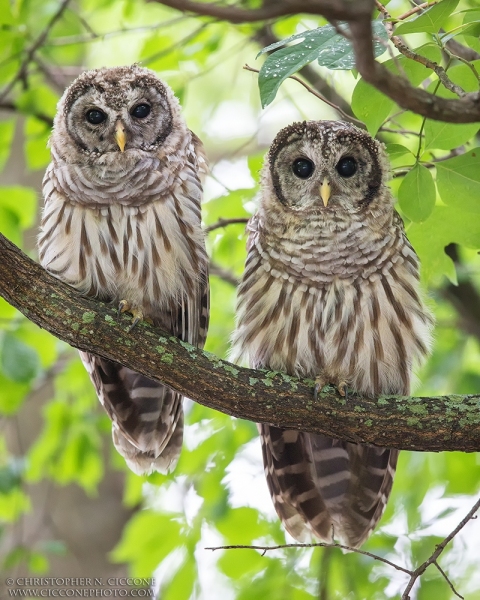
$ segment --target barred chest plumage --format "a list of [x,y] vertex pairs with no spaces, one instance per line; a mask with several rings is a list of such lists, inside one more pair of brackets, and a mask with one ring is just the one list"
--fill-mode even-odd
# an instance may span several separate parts
[[145,317],[153,318],[174,302],[181,304],[184,296],[195,297],[199,279],[207,262],[200,223],[201,183],[190,165],[184,168],[184,176],[166,193],[158,193],[156,198],[148,195],[145,202],[122,203],[116,202],[89,204],[70,200],[64,181],[59,181],[57,169],[53,162],[46,174],[44,182],[45,204],[39,240],[39,253],[41,264],[53,274],[85,294],[116,302],[124,298],[143,307]]
[[428,350],[432,321],[418,294],[418,259],[405,236],[398,214],[380,229],[377,240],[368,231],[368,244],[362,244],[362,223],[352,223],[347,227],[325,234],[314,223],[294,233],[264,226],[261,215],[251,220],[249,246],[244,278],[239,289],[238,326],[234,342],[234,358],[244,355],[252,367],[266,366],[300,376],[323,377],[326,382],[346,381],[349,386],[359,392],[374,395],[379,393],[408,394],[412,368]]

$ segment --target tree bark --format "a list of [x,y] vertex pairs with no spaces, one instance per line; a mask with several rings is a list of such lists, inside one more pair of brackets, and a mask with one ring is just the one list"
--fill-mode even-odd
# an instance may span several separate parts
[[314,381],[289,376],[283,373],[242,368],[196,348],[143,322],[129,333],[130,319],[124,315],[117,317],[116,307],[80,295],[77,291],[54,278],[0,234],[0,295],[33,322],[75,347],[121,363],[153,379],[161,381],[179,392],[208,407],[232,416],[258,422],[264,422],[280,427],[322,434],[352,442],[368,443],[388,447],[421,451],[436,451],[449,450],[480,451],[480,394],[464,396],[454,395],[429,398],[385,396],[373,399],[353,394],[343,399],[332,387],[324,388],[315,401],[313,397]]

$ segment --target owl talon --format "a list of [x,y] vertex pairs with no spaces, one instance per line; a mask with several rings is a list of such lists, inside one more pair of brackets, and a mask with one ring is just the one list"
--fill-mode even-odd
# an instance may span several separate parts
[[130,305],[128,301],[126,300],[121,300],[119,303],[118,309],[118,313],[117,314],[119,318],[121,314],[128,311],[130,309]]
[[135,326],[139,323],[144,320],[143,311],[140,309],[131,309],[129,312],[133,315],[133,320],[131,325],[128,330],[128,332],[131,332]]
[[317,400],[319,391],[326,385],[324,378],[320,376],[318,376],[315,380],[314,395],[313,393],[314,401],[316,401]]

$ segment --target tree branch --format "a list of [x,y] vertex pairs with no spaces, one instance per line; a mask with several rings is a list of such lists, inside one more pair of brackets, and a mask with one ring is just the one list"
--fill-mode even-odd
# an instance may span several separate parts
[[123,315],[117,319],[116,308],[90,298],[83,298],[77,291],[54,278],[0,234],[0,295],[32,321],[72,346],[118,362],[166,385],[208,407],[239,418],[264,422],[280,427],[317,433],[352,442],[360,442],[401,449],[424,451],[458,450],[467,451],[480,451],[480,395],[433,397],[426,398],[387,396],[371,399],[352,394],[347,399],[339,397],[334,388],[324,387],[317,400],[313,399],[314,381],[306,379],[301,380],[279,372],[261,371],[239,367],[181,341],[146,324],[140,324],[129,334],[130,319]]
[[269,20],[303,13],[322,16],[332,22],[345,21],[349,23],[351,40],[356,59],[356,67],[365,81],[376,88],[403,108],[431,119],[455,123],[467,123],[480,121],[480,92],[467,93],[459,99],[448,99],[433,95],[418,87],[413,87],[407,79],[394,74],[381,64],[375,61],[373,53],[371,20],[376,0],[358,0],[354,2],[346,0],[279,0],[275,3],[264,4],[259,9],[244,9],[234,5],[227,6],[190,0],[151,0],[181,11],[228,21],[234,24]]
[[457,526],[441,543],[437,545],[435,550],[427,560],[422,563],[419,567],[412,572],[411,577],[406,588],[402,596],[402,600],[410,600],[409,594],[418,578],[420,577],[431,564],[435,564],[450,586],[456,595],[462,598],[456,591],[448,578],[437,563],[437,560],[448,544],[470,520],[474,519],[476,514],[480,508],[480,498],[468,513]]
[[190,12],[197,15],[209,16],[219,20],[224,20],[236,24],[263,21],[303,13],[320,15],[330,20],[352,20],[362,16],[371,16],[373,8],[373,0],[357,0],[353,2],[346,0],[292,0],[280,0],[274,3],[266,3],[257,9],[245,9],[232,5],[227,6],[214,3],[206,3],[189,0],[151,0],[183,12]]

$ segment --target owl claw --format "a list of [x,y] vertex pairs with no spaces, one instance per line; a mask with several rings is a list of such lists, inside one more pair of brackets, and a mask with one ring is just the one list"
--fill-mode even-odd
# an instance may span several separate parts
[[[126,300],[121,300],[119,303],[118,312],[118,316],[123,313],[128,312],[133,315],[133,320],[130,326],[127,331],[131,332],[136,325],[144,320],[144,316],[143,312],[141,308],[136,308],[132,307],[130,303]],[[149,322],[151,320],[145,319]]]
[[319,376],[315,379],[314,396],[314,400],[316,401],[318,397],[318,393],[326,384],[324,378],[320,376]]
[[[319,391],[327,384],[323,376],[319,376],[315,379],[314,396],[314,400],[317,401]],[[336,384],[336,388],[339,394],[343,397],[347,398],[347,383],[342,380]]]
[[131,332],[135,326],[139,323],[143,321],[144,317],[143,312],[141,309],[132,309],[128,312],[132,313],[133,319],[132,323],[127,332]]

